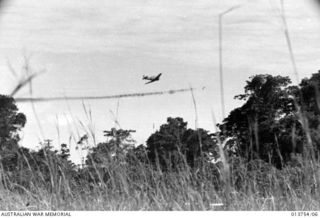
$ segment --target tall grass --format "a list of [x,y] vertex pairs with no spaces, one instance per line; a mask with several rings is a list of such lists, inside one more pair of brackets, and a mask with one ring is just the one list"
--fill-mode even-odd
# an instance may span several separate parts
[[[320,162],[307,163],[297,156],[292,163],[281,170],[277,169],[265,162],[257,160],[247,163],[240,158],[233,158],[229,159],[230,169],[229,185],[225,183],[223,176],[223,167],[221,162],[216,165],[206,162],[202,165],[200,170],[193,170],[187,165],[181,165],[178,170],[160,171],[158,167],[154,167],[133,155],[128,159],[122,156],[113,159],[107,157],[93,168],[84,168],[72,173],[65,165],[61,164],[57,158],[48,153],[45,159],[45,166],[31,167],[32,158],[21,155],[23,159],[21,168],[13,176],[1,169],[0,173],[2,180],[0,191],[1,195],[0,210],[319,210],[320,206],[319,178]],[[217,206],[221,202],[223,206]],[[88,175],[80,177],[78,175]]]

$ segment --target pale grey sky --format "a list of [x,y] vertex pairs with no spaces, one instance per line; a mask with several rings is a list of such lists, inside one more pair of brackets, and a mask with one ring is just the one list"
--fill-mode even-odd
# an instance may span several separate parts
[[[173,89],[188,88],[190,84],[195,87],[207,86],[205,90],[195,92],[199,116],[199,126],[214,131],[211,115],[211,109],[221,121],[218,61],[218,14],[235,5],[242,5],[238,9],[225,16],[223,28],[224,66],[226,108],[228,112],[242,102],[233,101],[233,96],[243,92],[244,85],[249,76],[263,73],[289,75],[294,80],[281,20],[278,11],[280,5],[278,0],[197,0],[90,0],[12,0],[2,12],[0,19],[0,71],[1,77],[0,92],[8,94],[15,84],[16,80],[7,67],[7,59],[18,71],[21,67],[24,53],[32,55],[31,64],[35,69],[46,68],[46,73],[38,77],[34,82],[34,96],[112,95],[125,93],[159,91]],[[134,137],[138,142],[143,143],[152,132],[165,122],[168,116],[180,116],[189,122],[190,127],[194,127],[195,114],[190,93],[139,98],[121,99],[119,103],[119,120],[122,128],[138,130]],[[39,103],[35,105],[45,136],[41,135],[33,114],[30,104],[18,104],[20,109],[28,116],[28,122],[23,132],[22,145],[34,148],[42,137],[53,139],[55,144],[67,142],[70,134],[79,135],[86,133],[79,120],[87,127],[90,123],[86,118],[81,101]],[[310,0],[285,0],[285,7],[294,51],[301,79],[318,71],[320,64],[320,14]],[[118,100],[84,101],[92,111],[94,129],[99,142],[103,140],[102,130],[109,129],[114,125],[111,110],[115,112]],[[160,81],[146,86],[141,79],[142,75],[153,75],[160,73],[164,73]],[[28,96],[28,89],[24,89],[17,96]],[[59,125],[60,141],[56,132]]]

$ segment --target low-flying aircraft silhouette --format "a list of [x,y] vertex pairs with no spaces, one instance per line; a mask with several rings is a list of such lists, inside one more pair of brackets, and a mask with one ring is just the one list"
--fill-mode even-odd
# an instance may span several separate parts
[[144,75],[142,79],[144,80],[148,80],[150,81],[144,84],[146,84],[153,83],[151,82],[159,81],[160,77],[162,74],[163,73],[158,74],[157,76],[149,76],[151,77],[147,76]]

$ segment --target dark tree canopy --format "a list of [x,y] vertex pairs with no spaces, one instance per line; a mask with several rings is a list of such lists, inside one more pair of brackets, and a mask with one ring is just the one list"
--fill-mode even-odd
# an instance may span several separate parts
[[25,125],[26,121],[26,116],[22,113],[18,113],[18,109],[13,98],[8,96],[0,95],[0,143],[1,145],[11,140],[13,140],[18,141],[19,139],[18,131]]
[[314,74],[308,79],[308,78],[303,79],[299,86],[300,90],[295,90],[295,94],[297,101],[301,107],[301,112],[307,123],[305,128],[309,128],[307,130],[310,135],[314,149],[320,151],[320,140],[319,136],[320,126],[320,71]]
[[257,158],[280,165],[284,158],[288,158],[294,147],[290,135],[299,124],[296,119],[293,94],[289,85],[291,82],[288,77],[265,75],[257,75],[250,78],[245,87],[245,93],[234,98],[247,101],[242,106],[233,110],[220,126],[221,131],[227,136],[236,138],[238,143],[239,155],[246,157],[249,160]]
[[193,168],[202,157],[206,157],[209,152],[216,153],[216,144],[212,136],[205,130],[201,129],[195,130],[187,128],[187,122],[184,122],[182,118],[173,118],[169,117],[166,124],[163,124],[158,131],[151,135],[147,141],[147,145],[148,157],[151,162],[160,164],[163,169],[169,169],[174,168],[180,165],[184,166],[186,161],[186,163]]
[[319,135],[320,127],[320,71],[309,78],[303,79],[299,86],[290,86],[291,82],[288,77],[265,75],[257,75],[250,78],[245,87],[245,93],[234,98],[246,101],[243,105],[231,111],[228,117],[224,119],[223,123],[219,125],[221,131],[224,136],[231,137],[236,143],[239,155],[244,157],[248,160],[259,158],[280,167],[291,159],[291,153],[300,153],[304,155],[305,147],[311,147],[311,152],[316,154],[320,149],[320,139]]
[[18,144],[20,138],[18,133],[25,124],[26,122],[26,117],[23,113],[19,113],[17,107],[13,98],[5,95],[0,95],[0,158],[5,169],[8,170],[13,170],[16,166],[18,155],[17,156]]

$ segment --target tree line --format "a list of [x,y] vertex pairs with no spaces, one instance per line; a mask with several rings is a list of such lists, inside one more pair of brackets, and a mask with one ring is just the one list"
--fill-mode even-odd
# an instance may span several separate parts
[[[218,126],[219,131],[213,133],[201,128],[196,129],[188,128],[188,124],[180,117],[173,118],[169,117],[166,122],[148,138],[145,145],[136,146],[131,134],[135,131],[114,128],[104,131],[105,141],[99,143],[90,149],[86,158],[84,166],[78,168],[70,159],[70,151],[67,144],[61,144],[60,150],[53,150],[52,141],[48,140],[41,143],[41,150],[35,151],[19,146],[19,131],[24,127],[27,120],[26,116],[19,111],[12,97],[0,95],[0,153],[2,180],[4,186],[28,187],[32,186],[30,179],[53,190],[57,190],[73,186],[77,187],[87,183],[100,184],[115,183],[115,171],[110,172],[110,165],[115,169],[124,165],[129,169],[132,177],[142,176],[134,173],[142,166],[162,172],[177,172],[187,170],[196,171],[204,166],[209,166],[208,170],[216,173],[218,168],[214,162],[220,158],[219,145],[224,144],[224,151],[229,161],[236,157],[248,163],[253,160],[260,160],[281,169],[291,162],[298,155],[308,158],[319,159],[320,141],[320,97],[319,93],[320,81],[320,71],[309,78],[303,79],[299,85],[292,85],[290,78],[285,76],[274,76],[266,74],[254,75],[247,80],[242,94],[235,96],[237,100],[244,101],[242,105],[232,110],[229,114]],[[73,183],[64,186],[60,181]],[[79,140],[79,144],[88,143],[84,140]]]

